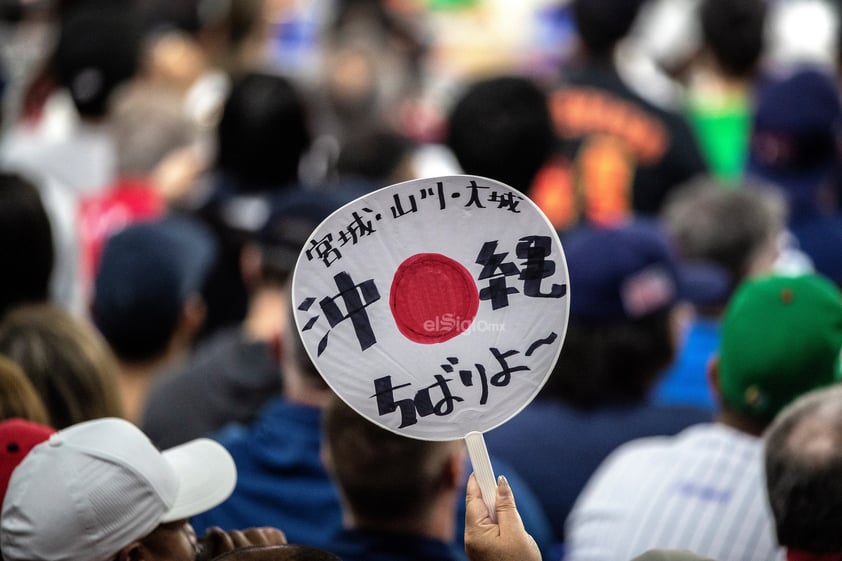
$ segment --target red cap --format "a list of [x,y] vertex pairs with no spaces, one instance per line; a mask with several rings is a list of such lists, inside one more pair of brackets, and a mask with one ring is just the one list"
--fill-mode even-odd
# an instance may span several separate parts
[[46,441],[56,430],[50,427],[18,418],[14,418],[0,422],[0,504],[5,496],[12,473],[33,447],[42,442]]

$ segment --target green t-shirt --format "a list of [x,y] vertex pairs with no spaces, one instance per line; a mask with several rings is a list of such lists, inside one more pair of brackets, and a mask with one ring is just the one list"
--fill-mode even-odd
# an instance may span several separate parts
[[728,185],[736,185],[742,178],[746,161],[751,127],[751,109],[748,96],[735,94],[716,101],[698,95],[690,97],[688,105],[689,120],[699,142],[702,151],[714,175]]

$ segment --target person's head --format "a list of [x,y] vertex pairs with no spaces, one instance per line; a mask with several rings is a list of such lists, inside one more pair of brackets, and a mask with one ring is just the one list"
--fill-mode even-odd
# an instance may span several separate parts
[[638,403],[643,401],[660,373],[672,362],[676,350],[677,326],[676,309],[684,286],[664,234],[655,222],[639,222],[613,228],[583,227],[566,234],[562,239],[570,277],[570,316],[564,344],[553,372],[542,390],[542,395],[557,397],[579,408],[591,408],[614,403]]
[[723,421],[751,433],[760,433],[788,403],[810,390],[835,383],[842,375],[842,300],[839,289],[826,278],[812,274],[796,276],[771,275],[745,281],[733,295],[723,316],[718,356],[710,364],[710,378],[720,402]]
[[764,51],[765,39],[767,4],[764,0],[743,0],[736,2],[729,0],[703,0],[699,8],[699,14],[704,45],[711,54],[719,69],[727,76],[735,78],[747,78],[753,74]]
[[241,193],[281,188],[298,182],[298,174],[301,158],[310,146],[312,138],[305,101],[293,82],[282,76],[268,73],[250,72],[236,79],[224,105],[222,117],[217,130],[217,165],[220,171],[232,179]]
[[147,85],[134,85],[116,94],[111,107],[110,120],[110,129],[115,146],[117,170],[117,174],[122,177],[149,177],[163,160],[177,150],[189,146],[197,140],[197,132],[183,109],[183,101],[177,93],[167,88]]
[[0,318],[12,308],[22,303],[43,302],[49,300],[49,291],[55,256],[55,250],[50,220],[36,186],[29,180],[17,174],[0,171],[0,261],[3,265],[4,273],[0,275]]
[[341,189],[345,186],[354,187],[356,183],[366,185],[368,189],[372,190],[415,178],[415,173],[412,167],[412,157],[415,147],[414,141],[397,131],[383,126],[379,126],[351,132],[342,140],[335,167],[335,179]]
[[611,56],[616,46],[631,30],[643,1],[639,0],[571,0],[572,11],[578,36],[589,57],[600,58],[607,58]]
[[148,27],[152,29],[171,27],[190,34],[195,37],[208,58],[211,65],[233,76],[265,63],[266,44],[271,38],[275,14],[270,12],[277,9],[277,4],[266,0],[240,0],[233,2],[218,2],[209,4],[202,0],[145,0],[140,3]]
[[94,322],[119,359],[125,363],[140,364],[158,361],[174,351],[182,351],[189,347],[204,322],[205,309],[201,291],[215,260],[216,243],[212,235],[201,223],[185,216],[170,215],[160,219],[134,223],[117,232],[106,241],[96,275],[91,313]]
[[49,417],[43,401],[30,380],[19,366],[4,355],[0,354],[0,420],[19,418],[42,424],[49,424]]
[[130,3],[98,3],[90,6],[83,3],[69,10],[61,23],[55,48],[50,63],[59,84],[68,89],[79,114],[82,118],[98,119],[106,116],[111,95],[120,86],[134,77],[139,69],[142,35],[141,28]]
[[5,561],[148,561],[153,560],[194,561],[196,554],[196,537],[186,520],[219,504],[229,496],[236,484],[236,469],[232,458],[222,446],[210,439],[198,439],[160,453],[136,425],[120,419],[106,418],[74,425],[56,433],[30,451],[13,473],[4,502],[0,524],[0,544]]
[[122,416],[123,408],[117,383],[117,362],[110,349],[95,328],[86,321],[54,305],[44,304],[22,307],[9,314],[0,324],[0,352],[16,363],[30,380],[44,403],[52,426],[60,428],[83,421],[108,416]]
[[842,554],[842,534],[839,530],[842,525],[842,387],[837,385],[807,393],[780,412],[764,436],[765,478],[769,502],[775,523],[778,542],[782,547],[812,554]]
[[528,78],[516,76],[496,76],[479,80],[469,85],[450,110],[447,119],[446,144],[453,153],[464,172],[488,177],[505,183],[522,192],[528,192],[538,172],[550,157],[555,143],[555,136],[547,102],[546,92]]
[[[343,507],[345,524],[349,526],[399,530],[413,529],[417,532],[430,533],[431,518],[452,521],[453,516],[442,515],[441,508],[453,510],[462,481],[464,458],[463,443],[455,441],[424,441],[405,437],[380,427],[358,414],[338,397],[333,397],[324,411],[323,421],[322,457],[325,465],[338,487]],[[454,536],[437,536],[449,541]]]
[[684,263],[710,265],[722,269],[726,282],[702,301],[696,301],[697,307],[704,313],[718,314],[738,284],[747,277],[770,272],[778,255],[777,243],[786,221],[785,202],[777,193],[746,182],[735,188],[727,188],[711,177],[691,181],[675,191],[666,201],[660,216],[671,242],[675,245],[679,259]]
[[282,286],[286,284],[295,267],[298,257],[310,236],[320,223],[343,205],[351,200],[352,196],[339,191],[325,191],[306,189],[293,189],[267,201],[262,209],[265,219],[250,234],[244,250],[254,255],[259,277],[262,282]]
[[839,177],[838,173],[840,126],[842,122],[842,107],[839,90],[832,73],[818,67],[798,67],[779,70],[771,73],[761,83],[756,98],[746,171],[747,176],[757,178],[781,190],[787,201],[790,223],[796,223],[835,210],[838,204]]

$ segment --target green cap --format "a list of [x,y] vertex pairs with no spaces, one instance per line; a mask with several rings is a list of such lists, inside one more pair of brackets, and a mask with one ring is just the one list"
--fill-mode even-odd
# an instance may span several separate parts
[[842,348],[842,298],[835,284],[818,275],[770,276],[746,281],[736,291],[727,307],[723,321],[719,357],[719,385],[723,400],[729,408],[757,420],[768,422],[789,402],[812,389],[828,385],[840,379],[842,367],[840,352]]

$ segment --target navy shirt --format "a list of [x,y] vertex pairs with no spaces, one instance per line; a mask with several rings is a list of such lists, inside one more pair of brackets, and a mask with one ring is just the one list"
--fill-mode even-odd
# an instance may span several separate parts
[[337,555],[344,561],[465,561],[466,556],[454,546],[435,539],[415,535],[358,529],[356,530],[343,530],[337,534],[327,549]]

